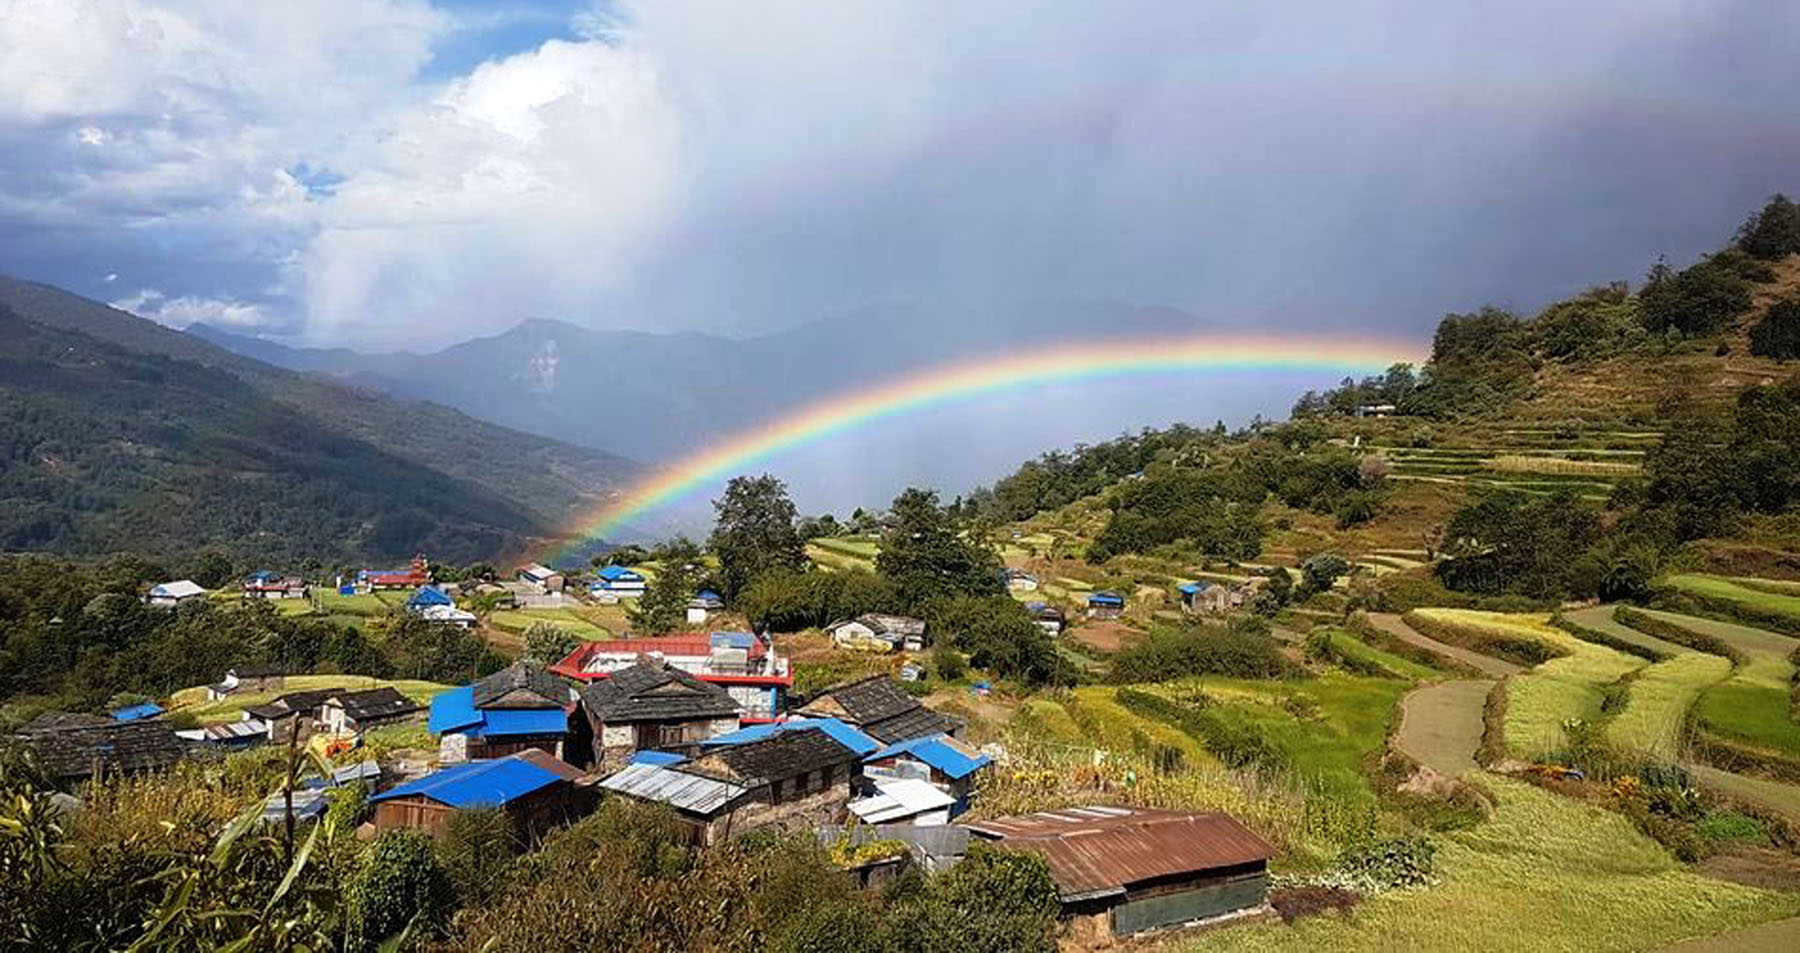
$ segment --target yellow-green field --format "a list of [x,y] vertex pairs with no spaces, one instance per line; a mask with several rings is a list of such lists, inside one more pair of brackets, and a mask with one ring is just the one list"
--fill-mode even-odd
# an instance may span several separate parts
[[1697,652],[1687,652],[1645,668],[1630,682],[1625,705],[1606,726],[1606,738],[1616,748],[1664,761],[1674,761],[1681,753],[1682,731],[1688,711],[1705,689],[1731,676],[1732,666],[1726,658]]
[[284,693],[333,689],[362,690],[390,686],[417,702],[428,703],[431,698],[453,686],[417,680],[380,680],[364,676],[344,675],[295,675],[286,678],[284,687],[279,690],[250,693],[235,693],[217,702],[207,702],[204,685],[178,690],[171,698],[171,711],[191,712],[204,725],[240,720],[245,709],[268,703]]
[[613,637],[612,632],[587,618],[577,610],[568,608],[553,609],[532,609],[498,610],[490,614],[487,621],[490,626],[521,636],[534,623],[545,622],[566,630],[578,638],[589,641],[603,640]]

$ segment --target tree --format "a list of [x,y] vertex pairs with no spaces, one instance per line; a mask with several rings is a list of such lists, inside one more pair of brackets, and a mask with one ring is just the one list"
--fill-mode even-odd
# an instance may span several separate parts
[[1749,350],[1754,355],[1783,361],[1800,357],[1800,298],[1789,298],[1771,306],[1764,317],[1749,331]]
[[972,843],[965,858],[949,871],[930,879],[921,898],[894,911],[897,945],[904,951],[959,951],[963,953],[1048,953],[1056,949],[1056,925],[1060,906],[1057,887],[1043,858],[1030,852],[1004,850]]
[[946,642],[967,655],[972,664],[1030,684],[1044,684],[1064,681],[1059,658],[1049,636],[1031,620],[1021,604],[1007,596],[960,596],[932,601],[927,606],[924,614],[941,646]]
[[1439,563],[1435,571],[1448,588],[1481,593],[1514,593],[1535,598],[1586,597],[1596,593],[1604,573],[1587,553],[1602,537],[1597,509],[1566,490],[1540,497],[1509,490],[1490,493],[1457,511],[1448,523],[1449,559]]
[[650,553],[641,546],[632,543],[615,547],[603,553],[596,554],[590,558],[590,564],[595,568],[601,568],[612,565],[628,566],[642,564],[650,559]]
[[1661,262],[1653,267],[1639,296],[1640,309],[1644,326],[1658,335],[1672,329],[1688,335],[1705,335],[1717,331],[1751,306],[1751,285],[1727,262],[1715,254],[1677,273]]
[[646,587],[646,591],[627,612],[635,625],[651,633],[666,632],[679,628],[684,624],[687,604],[696,594],[706,575],[699,547],[684,537],[678,537],[657,549],[653,555],[660,567]]
[[232,563],[224,554],[215,550],[209,550],[198,557],[194,564],[191,577],[193,581],[207,589],[218,589],[230,582],[234,576]]
[[1337,579],[1349,571],[1349,564],[1343,557],[1334,553],[1320,553],[1306,559],[1301,566],[1303,577],[1300,589],[1306,595],[1329,591]]
[[1800,252],[1800,207],[1783,194],[1777,192],[1762,209],[1752,215],[1739,230],[1736,241],[1737,247],[1749,255],[1766,260],[1776,260]]
[[893,501],[890,526],[884,534],[875,563],[876,572],[892,580],[898,588],[901,602],[913,612],[932,599],[960,595],[996,595],[1004,593],[999,555],[960,534],[934,492],[910,487]]
[[580,641],[572,632],[546,621],[539,621],[531,624],[524,633],[522,659],[535,663],[540,667],[547,667],[565,658],[578,647]]
[[451,894],[445,877],[434,856],[432,841],[426,834],[410,830],[393,830],[376,839],[363,863],[350,880],[348,894],[351,921],[358,936],[366,943],[373,944],[398,934],[417,921],[429,927],[439,919]]
[[722,498],[714,501],[716,524],[709,540],[709,549],[719,558],[722,595],[732,602],[761,573],[783,569],[797,570],[805,564],[804,542],[796,527],[797,512],[782,481],[766,473],[758,477],[736,476],[730,481]]

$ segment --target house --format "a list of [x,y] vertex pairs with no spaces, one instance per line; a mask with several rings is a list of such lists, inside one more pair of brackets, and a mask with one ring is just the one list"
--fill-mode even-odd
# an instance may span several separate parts
[[375,726],[403,721],[415,717],[423,708],[390,685],[362,691],[336,692],[322,702],[319,709],[319,721],[323,730],[333,734],[359,732]]
[[632,752],[645,749],[696,750],[704,740],[739,729],[741,708],[726,689],[699,679],[662,661],[645,659],[582,688],[567,752],[574,763],[611,767],[624,763]]
[[565,576],[538,563],[531,563],[518,569],[516,575],[517,580],[530,586],[539,592],[546,593],[559,593],[564,589]]
[[1356,418],[1384,418],[1398,413],[1396,405],[1385,403],[1363,404],[1355,407],[1353,413]]
[[1002,570],[1002,578],[1007,588],[1012,591],[1036,591],[1039,587],[1040,582],[1037,576],[1022,569],[1009,567]]
[[208,591],[190,580],[177,580],[156,585],[149,590],[144,599],[147,604],[155,607],[170,608],[191,600],[205,599]]
[[961,724],[926,707],[888,676],[877,675],[823,692],[798,710],[801,717],[837,719],[886,744],[932,735],[953,734],[961,730]]
[[614,565],[603,567],[597,572],[597,579],[590,587],[590,593],[608,593],[618,598],[634,598],[642,595],[646,588],[646,581],[643,575],[627,567]]
[[164,713],[164,708],[152,702],[147,702],[114,709],[109,714],[114,721],[125,722],[152,719]]
[[913,780],[931,785],[949,796],[947,820],[968,810],[971,793],[978,775],[992,764],[991,758],[946,735],[930,735],[891,744],[865,757],[864,774],[872,781],[895,780]]
[[430,607],[436,607],[454,606],[454,599],[441,589],[433,586],[421,586],[407,600],[405,604],[408,611],[416,614]]
[[537,749],[528,749],[501,758],[466,762],[448,767],[374,796],[376,830],[415,829],[437,836],[443,832],[455,810],[499,809],[507,814],[520,835],[533,840],[551,829],[584,816],[592,807],[593,792],[580,771]]
[[1184,614],[1221,614],[1243,604],[1243,593],[1229,586],[1203,581],[1181,584],[1178,588]]
[[414,557],[407,570],[359,570],[357,577],[358,587],[371,590],[388,589],[415,589],[426,585],[430,582],[429,563],[422,554]]
[[705,682],[723,687],[740,706],[743,721],[771,721],[781,713],[793,679],[788,660],[779,656],[769,640],[750,632],[715,632],[708,634],[693,633],[662,637],[606,640],[584,643],[548,670],[583,683],[592,683],[645,659],[658,659]]
[[427,727],[439,737],[439,761],[446,764],[502,757],[524,750],[536,749],[561,759],[568,755],[564,748],[577,693],[560,678],[516,662],[511,666],[468,685],[439,694],[432,699]]
[[853,619],[833,623],[826,630],[837,645],[847,648],[879,651],[922,650],[927,643],[927,624],[922,620],[901,616],[873,613],[866,613]]
[[304,579],[295,577],[284,577],[270,571],[263,570],[252,573],[244,579],[242,586],[243,596],[248,599],[278,599],[305,598],[309,592],[309,585]]
[[75,713],[52,710],[47,710],[39,714],[21,728],[21,732],[53,731],[81,727],[102,727],[116,724],[113,719],[105,716],[85,713]]
[[1108,935],[1126,936],[1155,930],[1267,913],[1268,863],[1272,847],[1226,814],[1100,807],[1081,807],[965,824],[972,836],[1003,849],[1029,851],[1044,858],[1057,885],[1064,916],[1089,918]]
[[1041,601],[1033,601],[1025,604],[1026,611],[1034,623],[1048,634],[1053,636],[1060,635],[1066,623],[1064,613],[1060,608]]
[[1090,619],[1110,620],[1119,618],[1125,606],[1125,599],[1121,595],[1108,591],[1100,591],[1091,594],[1087,600],[1087,614]]
[[918,682],[926,678],[926,671],[924,667],[912,661],[906,661],[900,666],[898,674],[902,681],[911,682]]
[[188,742],[178,736],[168,722],[153,719],[74,725],[29,730],[19,733],[18,740],[34,751],[45,774],[58,784],[71,785],[100,776],[127,775],[167,769],[189,755],[192,749]]
[[702,750],[711,750],[722,747],[740,745],[760,741],[778,734],[794,731],[815,730],[822,731],[861,757],[872,755],[883,747],[882,743],[836,718],[795,718],[783,721],[757,724],[711,738],[701,743]]
[[246,665],[234,666],[228,670],[220,681],[207,687],[206,696],[209,701],[218,701],[236,692],[260,692],[280,689],[285,687],[286,674],[280,667],[269,665]]
[[686,622],[691,625],[697,625],[705,623],[712,613],[722,611],[725,607],[725,603],[717,593],[711,590],[703,589],[688,603],[686,611]]
[[286,740],[291,733],[303,738],[312,732],[317,724],[320,706],[338,690],[325,689],[286,693],[265,704],[245,708],[242,720],[257,720],[268,724],[268,737],[272,740]]
[[693,842],[706,847],[743,833],[768,827],[811,826],[842,820],[852,787],[860,776],[859,756],[824,731],[781,731],[759,741],[717,748],[687,762],[673,765],[629,764],[600,783],[610,793],[668,805],[691,828]]
[[477,621],[477,616],[473,613],[451,606],[434,605],[425,608],[417,614],[426,621],[465,629],[473,627]]

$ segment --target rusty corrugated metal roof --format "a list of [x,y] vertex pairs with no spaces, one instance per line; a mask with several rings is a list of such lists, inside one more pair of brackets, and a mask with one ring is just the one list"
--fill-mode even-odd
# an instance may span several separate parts
[[1272,847],[1228,815],[1092,806],[970,823],[965,826],[978,835],[995,840],[998,847],[1035,852],[1045,858],[1064,902],[1121,893],[1132,884],[1168,876],[1269,860],[1273,853]]

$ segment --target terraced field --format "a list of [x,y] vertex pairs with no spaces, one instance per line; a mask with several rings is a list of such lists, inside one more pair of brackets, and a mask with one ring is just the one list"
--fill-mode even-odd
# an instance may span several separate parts
[[560,609],[539,609],[501,610],[491,613],[488,618],[489,625],[515,635],[522,635],[532,625],[539,622],[547,622],[562,628],[583,640],[596,641],[611,638],[613,633],[583,616],[573,609],[564,608]]
[[1614,615],[1615,607],[1611,605],[1600,605],[1563,613],[1563,617],[1579,627],[1595,631],[1606,637],[1639,647],[1661,658],[1670,658],[1692,650],[1685,646],[1649,635],[1617,621]]
[[1777,766],[1791,763],[1794,772],[1800,776],[1800,723],[1794,716],[1790,691],[1796,668],[1788,658],[1800,641],[1747,626],[1647,609],[1644,614],[1660,622],[1718,639],[1741,654],[1743,661],[1732,675],[1702,692],[1694,709],[1702,739],[1721,742],[1727,750],[1712,751],[1711,756],[1730,760],[1734,748],[1751,760],[1767,761]]
[[1718,656],[1689,651],[1646,667],[1629,683],[1625,705],[1606,725],[1606,738],[1614,748],[1668,762],[1674,762],[1682,753],[1683,729],[1688,711],[1706,689],[1732,676],[1732,666],[1729,660]]
[[1760,588],[1753,588],[1724,577],[1699,574],[1678,574],[1661,579],[1660,583],[1700,602],[1708,611],[1726,614],[1741,622],[1800,636],[1800,595],[1786,595]]

